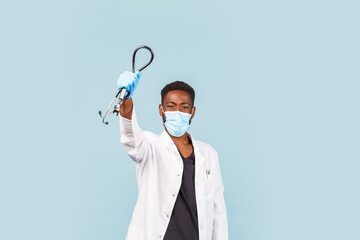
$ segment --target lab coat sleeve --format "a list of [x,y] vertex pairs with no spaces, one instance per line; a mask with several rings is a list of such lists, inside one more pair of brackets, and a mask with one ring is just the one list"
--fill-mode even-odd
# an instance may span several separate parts
[[150,153],[151,145],[150,147],[150,142],[148,138],[145,133],[138,125],[135,109],[133,105],[131,120],[123,117],[119,113],[120,130],[121,136],[120,141],[124,147],[127,153],[130,157],[135,163],[141,164],[145,163],[147,157]]
[[216,184],[215,189],[214,213],[213,227],[212,240],[228,240],[228,229],[227,212],[224,197],[224,187],[220,170],[220,166],[218,158],[218,154],[216,152],[216,163],[215,184]]

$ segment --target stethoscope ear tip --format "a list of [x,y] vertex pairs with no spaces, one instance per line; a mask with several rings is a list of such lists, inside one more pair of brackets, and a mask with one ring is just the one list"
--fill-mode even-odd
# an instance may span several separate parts
[[105,122],[104,120],[106,116],[106,114],[103,118],[102,113],[100,109],[98,112],[100,116],[103,120],[103,123],[107,125],[108,125],[108,122]]

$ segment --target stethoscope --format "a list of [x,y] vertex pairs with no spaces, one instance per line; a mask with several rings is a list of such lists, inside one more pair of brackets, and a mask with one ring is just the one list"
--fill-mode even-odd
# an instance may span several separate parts
[[[125,88],[122,88],[118,90],[115,96],[108,107],[106,111],[104,116],[102,116],[102,112],[100,111],[98,112],[101,118],[102,118],[102,122],[107,125],[109,123],[104,120],[104,119],[112,113],[116,113],[116,115],[118,115],[120,111],[120,106],[124,100],[127,94],[127,92]],[[150,65],[153,60],[154,56],[152,49],[149,47],[144,45],[140,45],[142,46],[137,47],[134,52],[133,54],[132,63],[132,70],[135,74],[135,59],[137,51],[143,48],[147,49],[151,53],[151,57],[148,63],[146,64],[137,71],[141,71]],[[110,113],[109,110],[116,98],[120,99],[119,100],[118,103]]]

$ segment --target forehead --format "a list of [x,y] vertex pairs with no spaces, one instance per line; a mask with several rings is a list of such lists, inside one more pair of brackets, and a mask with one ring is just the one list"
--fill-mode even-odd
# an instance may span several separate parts
[[165,95],[163,100],[165,104],[166,103],[169,102],[182,103],[186,103],[184,102],[191,104],[192,102],[190,94],[185,91],[181,90],[173,90],[171,91],[170,91]]

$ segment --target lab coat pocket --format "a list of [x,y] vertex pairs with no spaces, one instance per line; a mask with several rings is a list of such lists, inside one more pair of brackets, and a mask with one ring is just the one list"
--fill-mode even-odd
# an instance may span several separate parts
[[205,174],[206,190],[206,197],[208,198],[212,198],[214,194],[215,190],[214,183],[214,169],[208,168],[205,170]]

